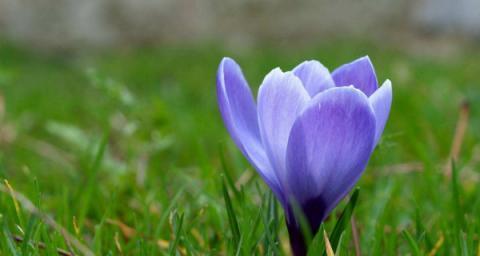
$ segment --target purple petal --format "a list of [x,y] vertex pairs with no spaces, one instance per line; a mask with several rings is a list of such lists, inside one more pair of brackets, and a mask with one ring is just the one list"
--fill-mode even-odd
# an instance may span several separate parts
[[363,92],[368,96],[374,93],[378,89],[378,84],[376,76],[373,65],[370,60],[368,56],[366,56],[356,60],[352,62],[341,66],[332,72],[332,76],[336,86],[347,86],[352,85]]
[[383,132],[385,126],[388,119],[391,106],[392,98],[392,88],[390,80],[386,80],[380,88],[374,93],[369,97],[369,101],[371,104],[375,114],[376,122],[375,145],[377,144]]
[[316,96],[297,119],[292,128],[287,148],[287,175],[279,178],[287,182],[288,197],[296,200],[306,212],[307,217],[312,216],[321,221],[327,216],[329,212],[350,190],[362,173],[368,161],[374,145],[375,127],[375,117],[367,97],[360,91],[352,87],[337,87],[328,90]]
[[325,90],[336,86],[330,74],[329,70],[325,67],[319,62],[314,60],[310,61],[306,61],[294,68],[293,73],[298,77],[299,77],[309,94],[312,97],[318,93]]
[[261,141],[258,125],[258,121],[255,103],[250,89],[238,64],[233,60],[229,58],[224,58],[220,64],[217,75],[217,95],[220,112],[225,124],[232,138],[241,151],[262,177],[274,192],[280,201],[283,201],[283,195],[280,188],[278,180],[271,166]]
[[270,160],[271,165],[276,172],[277,176],[281,173],[285,173],[285,157],[288,139],[291,128],[298,115],[310,99],[310,97],[299,79],[291,72],[284,73],[278,68],[271,71],[265,78],[258,92],[258,114],[260,130],[264,147]]

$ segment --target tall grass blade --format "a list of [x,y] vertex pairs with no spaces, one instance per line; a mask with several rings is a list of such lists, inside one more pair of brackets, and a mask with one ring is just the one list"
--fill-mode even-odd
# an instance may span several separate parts
[[79,216],[79,226],[83,225],[84,218],[86,214],[90,208],[91,204],[90,203],[94,189],[95,185],[94,185],[97,180],[97,175],[99,170],[108,144],[109,137],[109,133],[107,130],[104,134],[95,153],[94,159],[89,169],[88,175],[89,175],[85,186],[85,190],[82,192],[83,196],[82,207],[78,210],[80,211]]
[[179,214],[176,212],[174,212],[173,215],[173,220],[174,232],[175,238],[171,244],[170,242],[169,250],[168,254],[172,256],[176,255],[177,247],[181,237],[181,232],[184,219],[184,214],[177,215]]
[[219,152],[220,160],[223,171],[227,184],[231,191],[233,191],[235,198],[241,198],[241,194],[240,193],[237,189],[235,185],[235,183],[232,178],[230,169],[227,164],[224,152],[222,149],[222,147],[220,147]]
[[315,256],[322,255],[325,251],[325,242],[324,235],[322,231],[324,231],[324,224],[322,223],[319,229],[319,231],[314,237],[308,249],[308,251],[307,255],[310,256]]
[[462,206],[460,201],[461,195],[461,188],[459,184],[458,175],[458,171],[456,167],[456,165],[454,161],[451,162],[452,175],[451,186],[452,192],[452,207],[454,211],[456,219],[456,223],[458,224],[457,228],[464,230],[465,228],[465,223],[464,219]]
[[404,237],[407,241],[409,245],[414,256],[419,256],[421,255],[420,250],[417,243],[416,242],[411,235],[407,230],[403,230],[402,233]]
[[20,255],[13,241],[11,232],[10,231],[8,228],[6,223],[4,223],[3,228],[3,232],[7,246],[11,255],[16,256]]
[[230,196],[228,193],[228,191],[224,180],[222,178],[222,188],[224,200],[226,206],[229,224],[231,229],[234,246],[234,248],[238,248],[238,247],[240,240],[240,231],[236,215],[233,208]]
[[341,237],[344,230],[348,227],[359,196],[359,191],[361,190],[357,187],[358,188],[355,188],[351,197],[348,203],[345,208],[342,212],[330,236],[330,241],[333,249],[336,251]]

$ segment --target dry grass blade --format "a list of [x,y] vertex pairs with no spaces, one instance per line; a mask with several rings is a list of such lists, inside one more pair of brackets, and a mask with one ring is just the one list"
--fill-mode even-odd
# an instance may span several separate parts
[[157,245],[161,248],[166,250],[167,249],[168,249],[170,244],[169,241],[161,239],[158,239],[157,241]]
[[120,243],[119,238],[118,232],[115,232],[114,239],[115,245],[117,249],[121,256],[122,254],[123,256],[123,251]]
[[66,243],[74,246],[81,253],[86,256],[94,256],[94,254],[89,248],[84,245],[64,228],[53,220],[50,216],[42,212],[25,196],[21,193],[13,190],[12,187],[8,188],[0,183],[0,191],[6,193],[10,193],[14,200],[19,202],[25,210],[31,214],[35,215],[39,218],[46,224],[53,229],[59,232],[64,238]]
[[429,253],[428,256],[432,256],[436,255],[438,251],[443,244],[444,242],[444,238],[443,233],[435,244],[433,248]]
[[192,228],[191,233],[196,240],[202,247],[205,246],[205,242],[202,236],[199,231],[195,228]]
[[13,201],[15,209],[17,216],[21,215],[20,214],[20,208],[17,200],[15,194],[15,192],[9,183],[8,180],[5,179],[4,181],[7,191],[3,191],[7,193],[9,193]]
[[[156,242],[159,247],[160,248],[165,250],[169,249],[170,245],[170,242],[166,240],[160,239],[159,238]],[[177,248],[180,253],[180,255],[187,255],[187,252],[185,248],[180,246]]]
[[327,234],[325,230],[323,232],[325,244],[325,247],[327,256],[335,256],[335,255],[330,242]]
[[136,233],[137,233],[135,229],[130,227],[124,223],[118,220],[110,219],[106,219],[106,222],[112,225],[119,227],[123,235],[126,239],[129,239],[136,235]]
[[356,220],[353,214],[352,215],[351,220],[352,236],[354,245],[355,253],[356,256],[361,256],[361,251],[359,237],[358,229],[357,227]]
[[469,103],[465,101],[461,104],[460,109],[459,118],[457,122],[455,131],[448,160],[445,166],[444,171],[445,176],[450,177],[452,172],[451,167],[451,160],[456,161],[460,155],[461,147],[463,143],[465,133],[468,126],[470,110]]
[[235,183],[235,186],[237,190],[240,190],[242,186],[243,186],[249,182],[254,176],[254,174],[251,170],[247,169],[247,170],[242,173],[242,174]]

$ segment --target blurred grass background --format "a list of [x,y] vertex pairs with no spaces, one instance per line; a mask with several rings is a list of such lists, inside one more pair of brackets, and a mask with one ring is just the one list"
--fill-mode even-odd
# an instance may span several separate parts
[[[278,66],[287,71],[306,59],[318,59],[331,70],[367,53],[373,61],[380,83],[388,78],[393,82],[394,97],[391,115],[380,145],[376,150],[364,175],[359,182],[360,196],[355,213],[360,248],[365,255],[480,255],[480,199],[479,88],[480,47],[470,44],[461,45],[458,50],[445,56],[413,51],[399,44],[354,38],[329,40],[319,44],[303,47],[260,45],[240,50],[213,43],[153,46],[140,48],[126,47],[85,54],[68,53],[50,54],[40,53],[9,43],[0,44],[0,176],[2,180],[0,199],[0,251],[6,255],[54,255],[58,249],[86,254],[90,251],[99,255],[215,255],[288,254],[288,240],[281,210],[273,204],[267,188],[238,151],[226,132],[217,109],[215,91],[216,70],[222,57],[229,56],[237,60],[255,93],[266,72]],[[452,176],[446,175],[455,131],[462,108],[468,114],[466,131]],[[224,175],[231,181],[228,187],[242,238],[241,249],[237,250],[225,207],[221,184]],[[354,240],[350,226],[342,238],[339,255],[355,255]],[[83,250],[47,221],[50,217],[88,249]],[[39,209],[31,211],[21,196],[11,195],[20,192]],[[327,233],[332,230],[337,214],[332,214],[325,226]],[[44,249],[36,248],[39,242],[43,243]]]

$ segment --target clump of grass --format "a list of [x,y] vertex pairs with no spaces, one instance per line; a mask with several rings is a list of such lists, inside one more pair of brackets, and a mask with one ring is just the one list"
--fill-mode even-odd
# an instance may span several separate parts
[[[473,67],[480,66],[480,50],[467,48],[449,62],[412,55],[402,49],[355,40],[333,42],[294,52],[267,46],[239,54],[214,45],[139,49],[121,53],[115,50],[95,56],[43,56],[4,45],[0,46],[0,152],[0,231],[0,253],[7,255],[52,255],[64,253],[118,255],[289,255],[288,238],[281,210],[274,198],[228,138],[216,108],[214,77],[219,60],[225,55],[234,57],[240,62],[253,87],[258,86],[266,71],[278,65],[286,71],[304,59],[318,59],[331,68],[367,53],[375,63],[380,81],[387,78],[393,81],[394,98],[391,116],[384,136],[359,184],[361,196],[353,192],[350,202],[343,202],[321,227],[329,236],[326,240],[322,231],[314,237],[310,255],[326,254],[325,241],[329,242],[334,253],[353,255],[359,249],[364,255],[474,255],[480,252],[480,212],[479,135],[475,129],[480,123],[479,113],[478,72]],[[464,135],[454,135],[461,112],[458,107],[465,100],[470,101],[469,116],[462,127]],[[350,222],[355,205],[355,233]],[[444,167],[455,158],[455,167]]]

